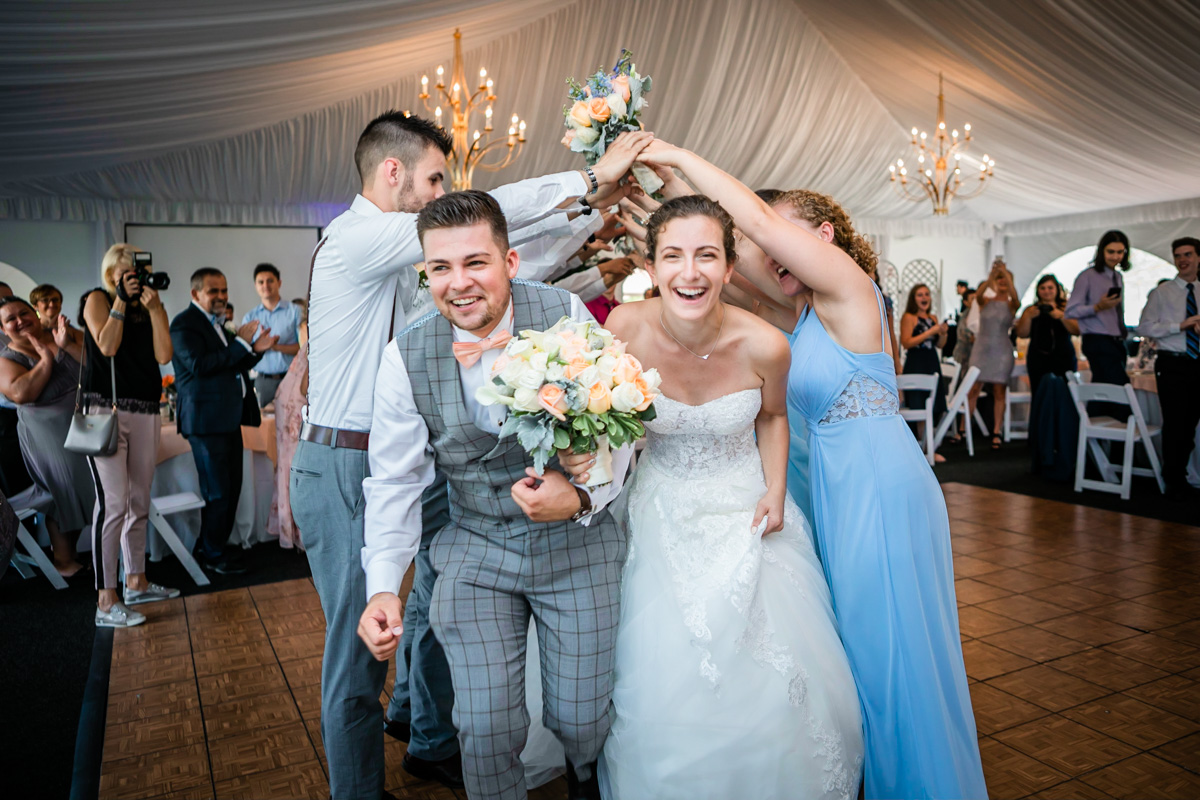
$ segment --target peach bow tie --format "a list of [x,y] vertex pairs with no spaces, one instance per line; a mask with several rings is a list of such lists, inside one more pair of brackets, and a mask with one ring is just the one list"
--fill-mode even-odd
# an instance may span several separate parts
[[483,339],[476,342],[454,342],[452,346],[455,359],[465,368],[469,368],[475,365],[480,359],[484,351],[504,347],[513,336],[509,331],[501,331],[492,337]]

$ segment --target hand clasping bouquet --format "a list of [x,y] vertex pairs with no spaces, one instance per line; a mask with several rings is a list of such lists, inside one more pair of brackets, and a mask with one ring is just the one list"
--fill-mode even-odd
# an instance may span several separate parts
[[[573,77],[567,80],[570,104],[564,107],[565,124],[568,130],[562,141],[570,150],[584,154],[587,164],[591,166],[595,164],[618,135],[626,131],[638,130],[642,127],[638,117],[647,104],[645,96],[651,89],[652,77],[638,75],[631,51],[624,50],[611,72],[599,71],[589,77],[582,86]],[[652,170],[640,164],[634,164],[631,170],[645,192],[652,195],[664,184]]]
[[643,371],[642,366],[609,331],[592,322],[576,322],[566,317],[544,332],[526,330],[510,340],[493,366],[491,382],[477,389],[476,400],[486,406],[502,404],[511,409],[499,436],[516,435],[521,446],[533,456],[536,472],[543,475],[546,463],[560,449],[572,448],[576,453],[597,452],[596,464],[589,471],[588,488],[612,482],[612,449],[635,441],[645,435],[643,423],[656,417],[653,405],[661,380],[655,369]]

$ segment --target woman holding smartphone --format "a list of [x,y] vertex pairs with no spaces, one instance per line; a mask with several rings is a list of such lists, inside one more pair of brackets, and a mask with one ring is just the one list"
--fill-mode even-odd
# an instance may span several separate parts
[[1081,272],[1074,284],[1066,310],[1065,317],[1078,321],[1082,339],[1082,353],[1088,361],[1094,383],[1123,385],[1129,382],[1125,369],[1127,356],[1124,343],[1126,332],[1123,316],[1123,282],[1121,273],[1131,269],[1129,239],[1120,230],[1110,230],[1101,237],[1090,267]]

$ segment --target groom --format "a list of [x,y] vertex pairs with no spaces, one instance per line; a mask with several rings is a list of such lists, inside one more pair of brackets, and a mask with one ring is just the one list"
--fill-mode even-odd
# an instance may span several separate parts
[[432,295],[438,310],[412,324],[386,347],[376,382],[362,553],[369,603],[360,620],[359,634],[376,658],[384,661],[395,651],[402,629],[402,606],[396,592],[422,538],[421,493],[433,480],[435,467],[448,477],[452,520],[431,543],[430,556],[438,576],[431,603],[431,623],[449,661],[455,693],[454,722],[458,729],[466,789],[471,798],[526,798],[521,758],[529,722],[525,702],[525,654],[531,614],[536,625],[541,653],[545,724],[566,748],[570,798],[599,798],[594,766],[608,731],[621,569],[627,546],[605,506],[619,492],[629,453],[618,451],[612,484],[589,494],[553,468],[534,478],[530,457],[514,438],[497,439],[506,410],[477,404],[474,391],[485,383],[507,337],[526,329],[546,330],[564,316],[591,319],[579,298],[545,285],[516,280],[519,257],[509,246],[506,221],[497,202],[485,192],[469,191],[447,194],[424,207],[417,221]]

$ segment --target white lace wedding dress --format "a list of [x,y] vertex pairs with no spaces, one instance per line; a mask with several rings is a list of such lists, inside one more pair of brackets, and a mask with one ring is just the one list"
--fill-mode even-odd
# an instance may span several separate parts
[[762,537],[750,529],[754,511],[766,488],[753,428],[761,403],[761,391],[747,389],[692,407],[663,396],[656,401],[657,419],[648,423],[648,448],[617,511],[628,527],[630,546],[622,584],[622,606],[616,658],[615,720],[600,763],[602,792],[608,800],[728,798],[856,798],[861,776],[863,745],[859,701],[832,611],[829,591],[814,550],[808,522],[788,499],[783,531]]

